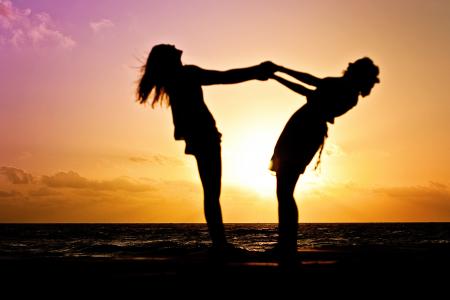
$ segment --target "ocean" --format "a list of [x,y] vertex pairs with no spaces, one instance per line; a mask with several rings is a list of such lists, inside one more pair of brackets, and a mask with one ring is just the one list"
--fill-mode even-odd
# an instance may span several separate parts
[[[135,257],[174,255],[204,250],[211,245],[205,224],[0,224],[0,258],[51,257]],[[299,224],[298,245],[299,250],[312,249],[345,249],[363,247],[379,247],[401,249],[426,249],[450,246],[450,223],[329,223]],[[240,248],[250,251],[263,252],[270,250],[275,245],[277,238],[277,224],[225,224],[228,241]]]

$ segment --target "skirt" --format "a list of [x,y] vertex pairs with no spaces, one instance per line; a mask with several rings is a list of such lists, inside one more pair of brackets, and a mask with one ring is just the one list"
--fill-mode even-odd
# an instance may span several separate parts
[[275,147],[270,166],[270,170],[276,172],[282,169],[287,169],[294,170],[302,174],[308,165],[312,160],[316,152],[322,149],[326,138],[328,129],[326,121],[319,117],[318,113],[309,105],[305,105],[293,114],[284,128],[279,138]]
[[221,138],[222,134],[216,130],[215,131],[205,132],[188,137],[190,138],[185,138],[186,147],[185,148],[185,154],[190,154],[192,155],[213,153],[220,150]]

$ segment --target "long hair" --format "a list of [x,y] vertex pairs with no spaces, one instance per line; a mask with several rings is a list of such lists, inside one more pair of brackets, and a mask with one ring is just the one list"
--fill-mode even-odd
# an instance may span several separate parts
[[170,90],[176,68],[181,65],[180,55],[181,51],[177,50],[173,45],[160,44],[153,47],[149,54],[145,65],[142,66],[141,71],[141,77],[138,83],[136,95],[137,101],[141,104],[146,104],[151,93],[152,95],[151,106],[154,107],[159,102],[162,106],[163,102],[170,106]]

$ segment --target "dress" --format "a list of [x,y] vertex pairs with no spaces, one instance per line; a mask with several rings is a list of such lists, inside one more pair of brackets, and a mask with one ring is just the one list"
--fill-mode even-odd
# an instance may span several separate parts
[[302,174],[313,158],[315,154],[323,145],[327,136],[328,128],[327,123],[334,123],[334,118],[338,117],[346,112],[356,105],[358,100],[358,94],[344,78],[327,78],[322,79],[316,90],[308,97],[307,103],[294,113],[285,126],[276,144],[271,161],[270,170],[277,172],[281,169],[286,169],[297,170]]
[[275,172],[279,171],[280,167],[288,166],[297,170],[303,173],[307,166],[311,161],[316,153],[323,144],[326,137],[328,128],[326,122],[320,118],[316,109],[313,105],[306,104],[294,113],[287,123],[280,136],[275,147],[274,153],[271,160],[271,165],[270,169]]

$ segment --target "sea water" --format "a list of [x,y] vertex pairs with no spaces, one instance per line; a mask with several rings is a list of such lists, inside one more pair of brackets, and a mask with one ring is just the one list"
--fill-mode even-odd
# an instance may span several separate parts
[[[168,255],[176,255],[206,249],[211,246],[206,224],[0,224],[0,258],[43,257],[134,257]],[[298,239],[298,249],[330,249],[365,247],[383,247],[407,249],[421,249],[450,245],[450,223],[314,223],[299,224]],[[273,248],[277,240],[277,224],[226,224],[225,228],[229,242],[240,248],[250,251],[264,252]]]

